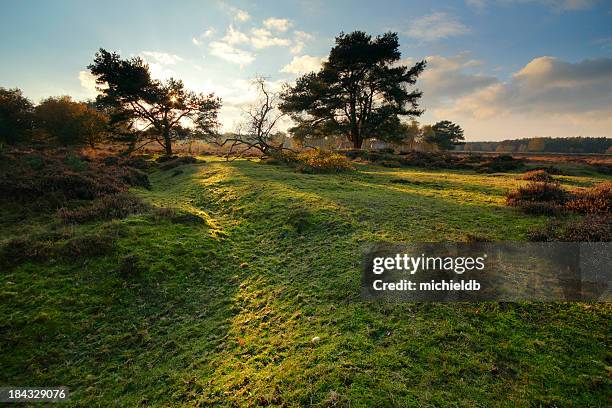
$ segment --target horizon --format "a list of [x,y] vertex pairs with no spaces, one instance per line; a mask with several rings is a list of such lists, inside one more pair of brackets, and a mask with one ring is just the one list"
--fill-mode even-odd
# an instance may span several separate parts
[[254,4],[243,1],[184,2],[180,4],[156,2],[107,3],[92,14],[86,2],[68,1],[53,3],[31,0],[6,6],[0,20],[0,34],[9,40],[0,45],[6,63],[0,66],[0,87],[21,89],[35,103],[48,96],[69,95],[78,100],[95,98],[94,79],[86,69],[99,47],[118,52],[124,57],[139,56],[149,63],[153,78],[166,79],[172,76],[183,80],[189,89],[202,92],[213,92],[224,100],[220,118],[224,132],[232,132],[242,110],[255,98],[248,82],[256,75],[267,76],[273,86],[294,81],[297,76],[319,67],[340,32],[362,30],[374,36],[390,31],[398,32],[403,60],[408,64],[426,58],[428,66],[415,85],[425,93],[420,103],[426,114],[415,119],[425,124],[449,119],[465,128],[466,142],[496,142],[537,137],[612,137],[612,6],[597,0],[495,0],[437,1],[429,3],[389,1],[383,3],[351,2],[290,1],[279,4],[269,1]]

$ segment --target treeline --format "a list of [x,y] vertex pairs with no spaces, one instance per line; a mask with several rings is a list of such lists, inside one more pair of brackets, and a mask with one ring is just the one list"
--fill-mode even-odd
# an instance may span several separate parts
[[494,142],[468,142],[455,148],[455,150],[462,151],[501,152],[516,153],[531,152],[536,153],[540,152],[545,153],[585,153],[612,154],[612,138],[600,137],[561,137],[557,138],[545,137],[540,137],[536,138],[527,138]]

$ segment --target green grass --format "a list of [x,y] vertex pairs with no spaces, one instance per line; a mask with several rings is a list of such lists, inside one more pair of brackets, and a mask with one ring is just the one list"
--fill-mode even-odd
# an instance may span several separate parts
[[[115,254],[104,257],[72,260],[57,258],[44,263],[27,263],[2,272],[0,279],[0,384],[20,386],[66,385],[73,392],[68,406],[261,406],[526,406],[606,406],[610,393],[610,306],[606,304],[555,303],[539,304],[390,304],[361,302],[359,292],[361,254],[365,244],[375,241],[407,242],[465,240],[467,233],[497,240],[524,240],[528,229],[543,224],[547,218],[526,216],[504,205],[504,192],[520,184],[517,175],[360,166],[357,172],[337,175],[298,174],[286,168],[245,161],[228,162],[207,158],[207,163],[183,167],[184,173],[172,178],[172,171],[152,174],[152,191],[134,191],[148,202],[197,214],[207,221],[202,225],[184,225],[140,215],[117,221],[76,226],[74,234],[120,229]],[[7,207],[0,218],[4,239],[63,228],[52,215],[20,217],[19,209]],[[568,189],[602,180],[592,175],[560,177]],[[121,258],[136,254],[141,272],[131,275],[121,274]]]

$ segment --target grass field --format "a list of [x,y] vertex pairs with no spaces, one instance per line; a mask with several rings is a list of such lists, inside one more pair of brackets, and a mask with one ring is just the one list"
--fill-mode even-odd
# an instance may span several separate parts
[[[519,185],[517,174],[484,174],[359,165],[357,172],[334,175],[303,175],[284,167],[206,157],[206,163],[182,166],[183,174],[157,171],[151,175],[152,190],[133,190],[152,205],[178,208],[203,218],[203,224],[177,224],[143,215],[76,226],[60,226],[52,215],[22,216],[19,209],[6,207],[1,214],[2,240],[51,230],[74,229],[76,233],[115,234],[117,247],[114,254],[97,258],[28,263],[2,272],[0,284],[0,384],[40,386],[65,385],[73,392],[68,405],[79,406],[384,406],[605,406],[609,403],[611,382],[610,323],[612,312],[609,304],[554,303],[540,304],[483,303],[477,304],[390,304],[361,302],[359,294],[361,252],[368,242],[465,241],[468,234],[495,240],[524,240],[529,229],[547,222],[545,217],[527,216],[504,205],[504,192]],[[568,189],[592,184],[604,176],[585,174],[559,177]],[[135,254],[139,273],[121,273],[122,259]]]

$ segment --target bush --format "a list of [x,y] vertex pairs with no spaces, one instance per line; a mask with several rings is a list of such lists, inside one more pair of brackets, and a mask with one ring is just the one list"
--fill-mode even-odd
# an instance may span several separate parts
[[525,186],[519,187],[517,190],[509,192],[506,199],[507,204],[522,209],[525,213],[543,215],[557,215],[563,212],[563,206],[569,196],[567,192],[560,187],[558,183],[532,182]]
[[571,211],[584,214],[608,214],[612,213],[612,181],[606,181],[595,186],[589,189],[586,189],[576,193],[574,198],[566,203],[566,208]]
[[85,158],[71,154],[66,155],[65,151],[31,153],[27,152],[13,151],[2,158],[4,163],[0,168],[0,196],[5,199],[16,202],[42,204],[60,207],[72,199],[90,200],[110,194],[117,194],[125,191],[131,186],[149,187],[149,181],[147,175],[139,170],[123,165],[103,165],[99,162],[88,163]]
[[524,180],[540,182],[552,182],[553,180],[552,176],[545,170],[532,170],[532,171],[525,172],[521,178]]
[[482,172],[489,173],[504,172],[516,170],[520,168],[524,165],[524,161],[513,157],[508,155],[501,155],[493,157],[493,158],[482,163],[477,167],[477,171]]
[[65,223],[76,224],[84,223],[94,220],[107,220],[124,218],[129,215],[142,212],[150,208],[138,198],[134,196],[125,193],[105,196],[93,203],[87,206],[72,210],[65,208],[58,209],[58,215]]
[[172,169],[182,165],[188,164],[192,164],[198,162],[198,161],[195,157],[189,156],[184,156],[180,157],[177,157],[173,159],[168,161],[164,161],[160,163],[159,168],[164,171]]
[[507,194],[507,199],[510,206],[515,201],[542,202],[552,202],[562,204],[568,199],[568,193],[563,189],[562,189],[558,183],[536,182],[532,182],[524,186],[518,188],[518,189]]
[[301,172],[308,173],[333,173],[355,170],[352,164],[345,155],[319,149],[312,149],[300,153],[286,152],[280,152],[273,154],[269,160],[276,162],[284,162]]
[[557,219],[550,222],[542,228],[533,230],[529,233],[528,237],[530,241],[543,242],[557,241],[566,242],[608,242],[612,241],[612,216],[608,215],[589,215],[579,220],[575,220],[563,225]]

